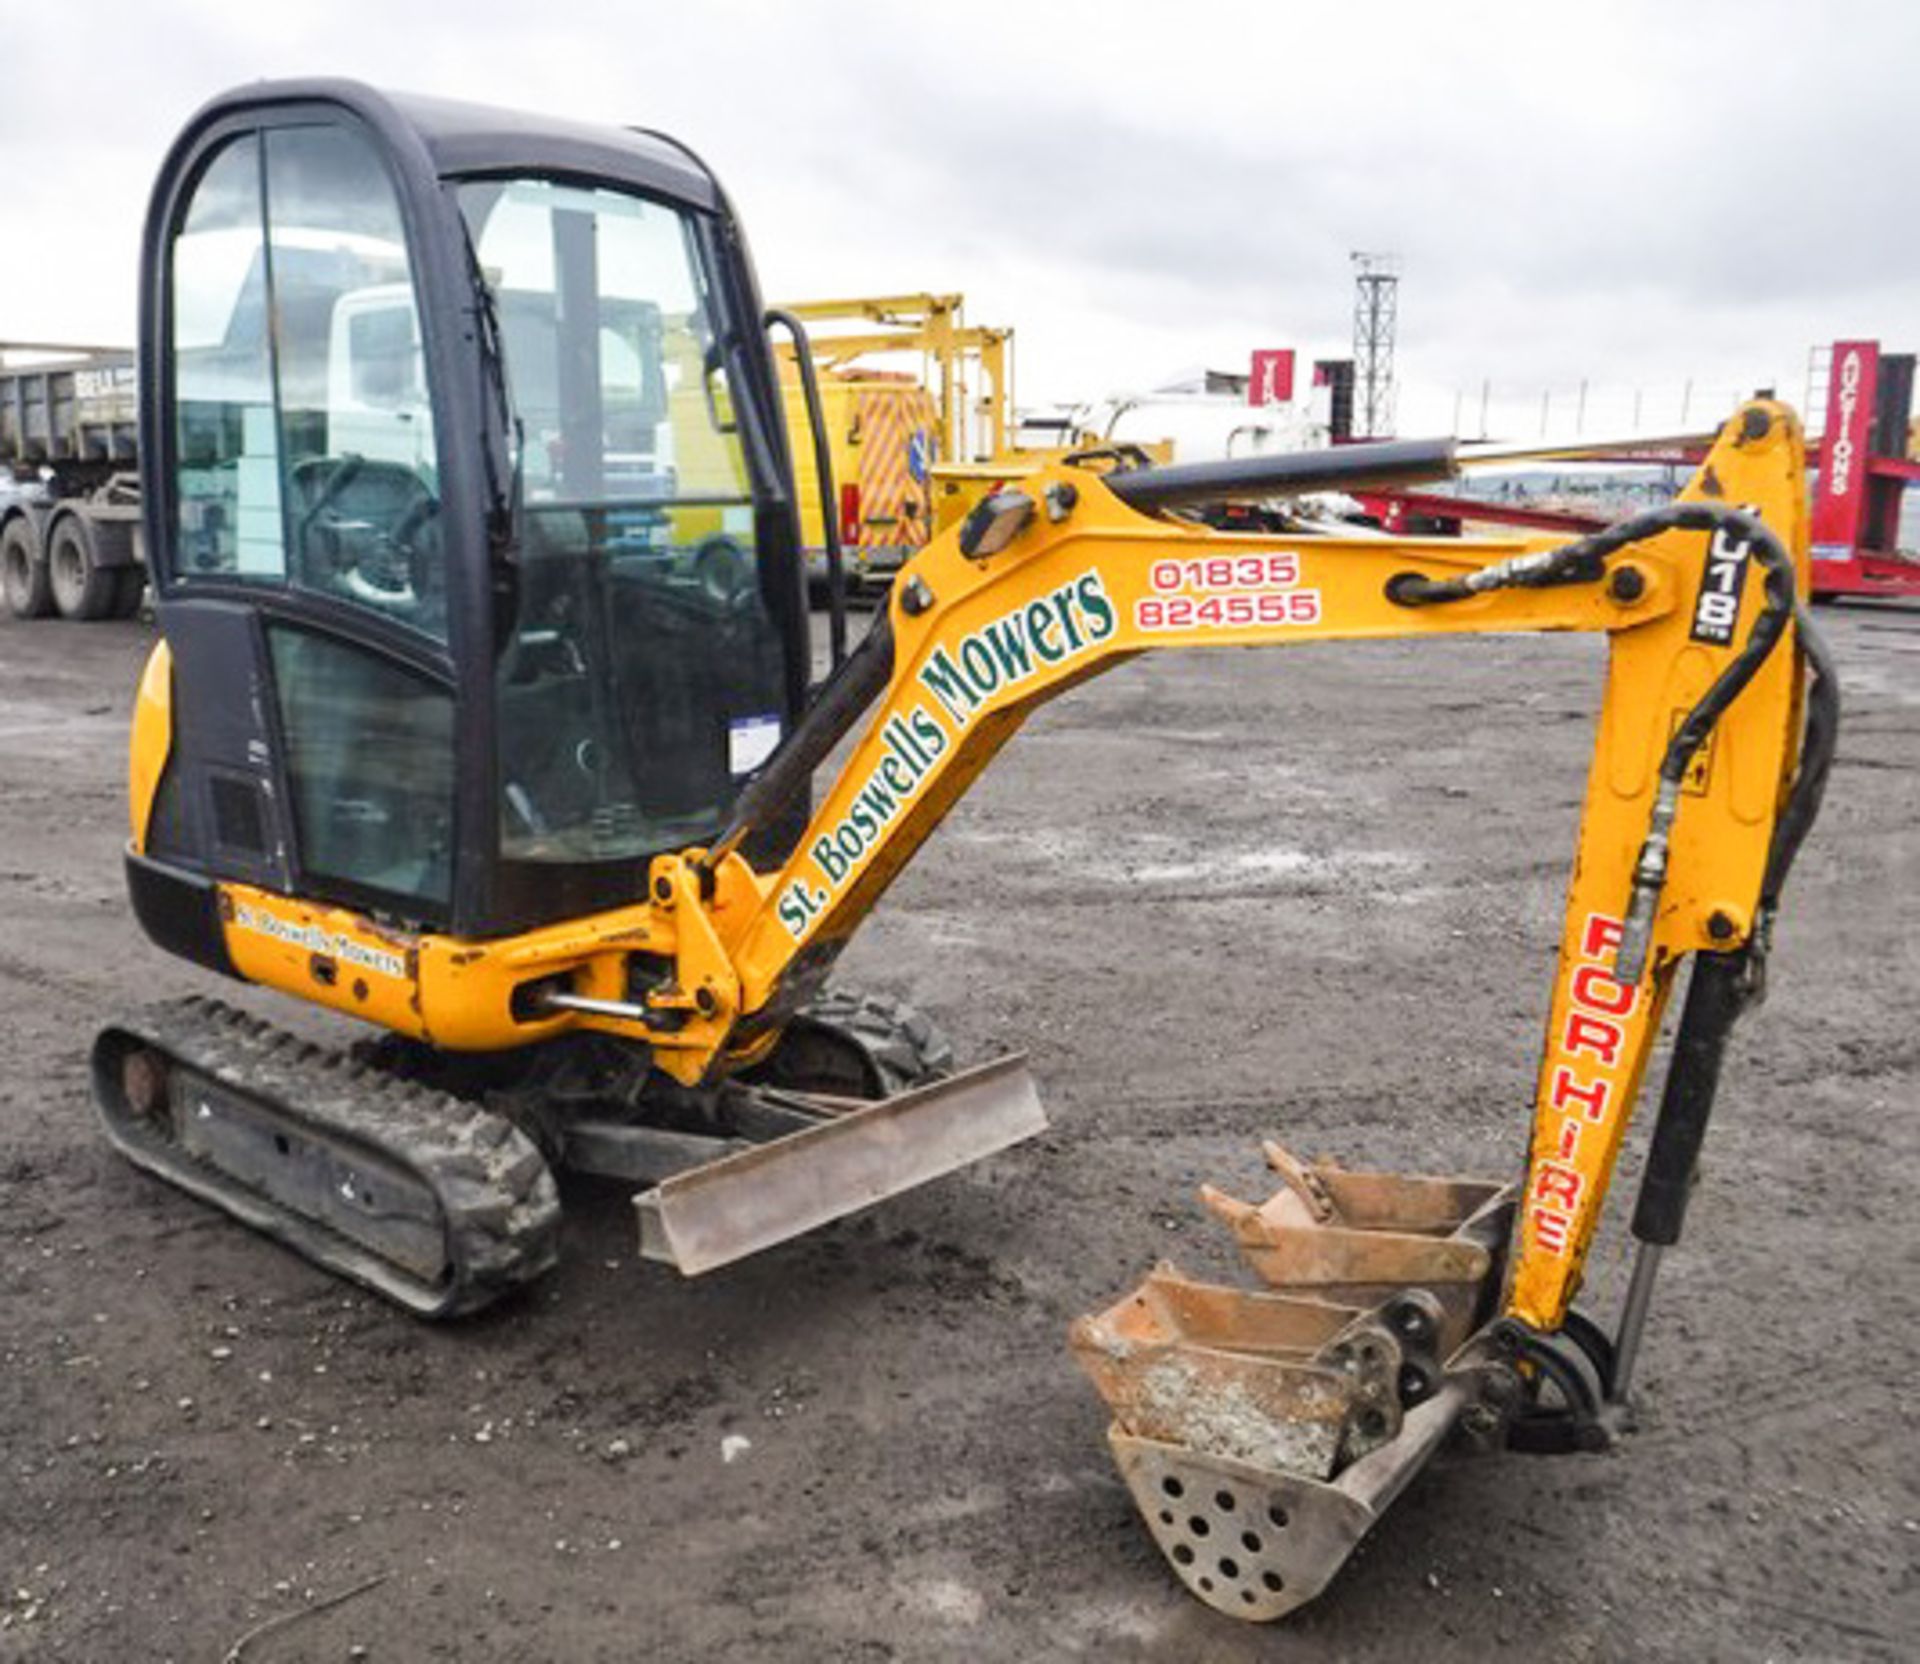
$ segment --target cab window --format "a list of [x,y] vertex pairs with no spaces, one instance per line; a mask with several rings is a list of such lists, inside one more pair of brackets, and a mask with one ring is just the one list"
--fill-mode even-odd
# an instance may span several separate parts
[[214,578],[291,586],[371,610],[438,639],[445,639],[446,614],[434,427],[422,364],[419,318],[399,201],[379,159],[366,139],[345,127],[318,125],[274,129],[233,139],[205,169],[173,244],[172,322],[175,382],[177,579]]
[[433,425],[422,366],[418,313],[399,205],[383,167],[365,140],[345,128],[315,126],[266,134],[266,189],[268,244],[274,310],[282,488],[292,577],[305,588],[369,608],[428,634],[445,637],[446,616]]
[[280,582],[285,576],[284,528],[281,514],[278,430],[274,403],[258,137],[252,135],[229,142],[204,171],[172,250],[172,334],[174,354],[177,578],[209,575]]
[[779,741],[786,702],[786,649],[763,596],[755,505],[726,383],[706,264],[692,216],[677,206],[630,193],[530,177],[463,181],[458,198],[501,322],[506,375],[521,436],[522,536],[496,667],[500,852],[511,861],[553,864],[629,861],[711,836],[741,783]]
[[342,641],[273,623],[267,636],[287,741],[287,765],[303,870],[313,878],[342,880],[358,889],[443,904],[450,898],[453,864],[453,707],[444,690],[417,673]]

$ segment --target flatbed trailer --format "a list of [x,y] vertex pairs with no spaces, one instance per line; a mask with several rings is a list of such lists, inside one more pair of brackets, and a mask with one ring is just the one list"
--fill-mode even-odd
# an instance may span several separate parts
[[81,621],[133,616],[139,610],[145,590],[136,433],[136,389],[133,353],[127,350],[0,342],[0,583],[7,607],[18,618],[54,615]]

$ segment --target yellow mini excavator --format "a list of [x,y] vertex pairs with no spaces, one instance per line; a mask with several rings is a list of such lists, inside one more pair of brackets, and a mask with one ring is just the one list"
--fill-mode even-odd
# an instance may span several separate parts
[[[1260,1206],[1208,1192],[1264,1287],[1208,1286],[1164,1266],[1072,1338],[1113,1413],[1112,1445],[1155,1538],[1200,1598],[1242,1617],[1271,1617],[1315,1593],[1388,1499],[1448,1433],[1580,1448],[1604,1439],[1627,1386],[1660,1248],[1676,1240],[1729,1026],[1761,989],[1771,923],[1789,865],[1816,812],[1838,724],[1834,676],[1805,614],[1805,467],[1796,419],[1764,400],[1738,410],[1677,503],[1573,544],[1212,530],[1202,516],[1220,501],[1444,477],[1451,446],[1407,441],[1184,467],[1088,453],[1001,486],[911,559],[870,631],[851,651],[835,604],[828,676],[813,688],[804,577],[769,329],[739,227],[712,173],[674,140],[311,81],[250,85],[202,109],[164,162],[145,233],[140,362],[144,511],[162,631],[136,702],[128,886],[146,933],[186,960],[374,1025],[378,1037],[332,1053],[211,1000],[182,999],[124,1017],[97,1038],[92,1077],[108,1136],[136,1163],[423,1315],[464,1313],[539,1274],[555,1257],[558,1166],[632,1181],[644,1253],[697,1274],[1007,1147],[1044,1125],[1036,1091],[1018,1058],[960,1072],[924,1017],[826,985],[844,943],[949,808],[1037,704],[1141,651],[1524,630],[1605,631],[1612,649],[1528,1151],[1509,1182],[1355,1172],[1269,1149],[1283,1188]],[[1693,962],[1634,1226],[1643,1248],[1616,1336],[1570,1307],[1668,995]],[[817,800],[813,776],[845,740],[844,760]]]

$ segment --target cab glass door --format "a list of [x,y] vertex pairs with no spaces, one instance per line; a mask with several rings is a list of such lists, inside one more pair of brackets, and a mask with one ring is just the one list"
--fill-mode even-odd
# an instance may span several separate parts
[[500,323],[509,390],[521,436],[521,526],[496,673],[500,854],[509,862],[586,866],[631,861],[708,838],[720,824],[738,786],[781,738],[786,700],[786,647],[765,599],[753,493],[727,386],[726,357],[693,215],[681,208],[626,192],[534,177],[465,181],[458,196]]
[[[202,659],[183,679],[233,705],[270,686],[276,720],[265,725],[292,810],[290,881],[304,891],[436,918],[452,897],[454,730],[438,457],[411,260],[397,193],[375,147],[357,128],[317,122],[267,128],[231,139],[204,168],[173,239],[170,294],[175,410],[172,506],[175,533],[161,576],[179,644]],[[263,627],[239,637],[225,625],[236,597],[251,603]],[[234,663],[239,641],[264,645],[264,662]],[[261,814],[272,819],[278,794],[266,791]]]

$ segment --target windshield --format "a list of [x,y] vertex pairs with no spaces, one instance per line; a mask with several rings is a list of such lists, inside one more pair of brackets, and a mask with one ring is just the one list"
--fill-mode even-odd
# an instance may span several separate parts
[[468,181],[459,187],[460,205],[498,315],[510,395],[519,426],[523,532],[498,673],[502,854],[515,860],[585,862],[631,859],[700,840],[716,830],[739,784],[780,738],[785,678],[780,638],[762,598],[752,494],[731,407],[701,244],[689,213],[627,192],[530,179]]

